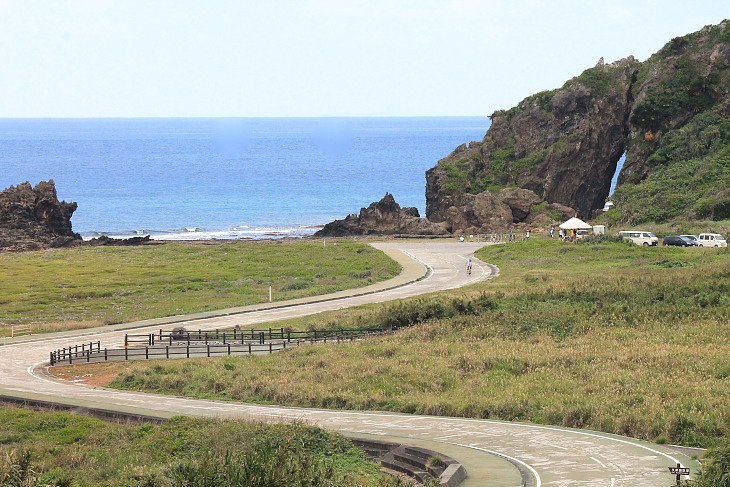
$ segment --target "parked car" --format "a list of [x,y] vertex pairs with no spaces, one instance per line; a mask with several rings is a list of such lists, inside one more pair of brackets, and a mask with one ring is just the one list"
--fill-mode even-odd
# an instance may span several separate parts
[[685,237],[690,239],[696,243],[698,243],[698,236],[696,235],[680,235],[681,237]]
[[698,245],[702,247],[727,247],[727,242],[723,236],[719,234],[713,233],[701,233],[698,237]]
[[588,237],[590,234],[589,230],[581,229],[580,229],[576,231],[576,239],[580,239]]
[[664,246],[680,246],[684,247],[697,246],[697,243],[691,239],[687,237],[679,235],[672,235],[664,237],[662,244]]
[[645,246],[658,246],[658,239],[653,233],[645,231],[621,231],[619,233],[621,237],[631,240],[634,244]]

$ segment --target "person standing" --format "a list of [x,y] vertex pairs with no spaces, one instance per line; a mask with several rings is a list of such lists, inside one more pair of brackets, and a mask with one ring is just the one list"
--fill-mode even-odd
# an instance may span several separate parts
[[530,235],[530,231],[528,228],[526,231],[526,240],[529,240]]
[[551,239],[554,238],[554,227],[551,227],[550,231],[550,235]]

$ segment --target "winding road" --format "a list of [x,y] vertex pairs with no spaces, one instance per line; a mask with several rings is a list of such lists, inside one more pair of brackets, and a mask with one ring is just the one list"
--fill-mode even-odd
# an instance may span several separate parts
[[55,379],[44,372],[51,350],[96,340],[108,347],[121,346],[126,329],[135,328],[134,333],[144,333],[175,325],[204,330],[268,322],[370,303],[380,302],[460,287],[489,279],[497,275],[497,268],[474,259],[473,275],[466,276],[465,261],[485,243],[466,243],[430,241],[373,243],[401,263],[405,271],[395,279],[363,288],[321,297],[224,310],[217,312],[109,326],[103,328],[12,339],[0,339],[0,395],[52,401],[56,403],[165,417],[182,414],[196,416],[248,418],[270,421],[299,420],[336,430],[352,436],[382,439],[425,447],[448,455],[463,463],[470,476],[461,486],[493,486],[518,487],[525,477],[531,486],[598,486],[613,487],[670,486],[675,481],[668,468],[680,463],[695,472],[698,463],[669,448],[619,436],[574,429],[520,423],[445,417],[432,417],[380,412],[305,409],[193,399],[91,387]]

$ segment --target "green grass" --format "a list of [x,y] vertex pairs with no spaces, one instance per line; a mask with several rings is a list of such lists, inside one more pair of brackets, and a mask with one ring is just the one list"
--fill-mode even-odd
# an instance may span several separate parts
[[[724,249],[645,248],[620,242],[573,244],[531,238],[527,243],[492,246],[480,251],[479,258],[500,266],[500,278],[469,288],[406,301],[332,313],[315,318],[331,326],[406,326],[392,336],[337,346],[311,346],[271,356],[228,358],[224,360],[173,361],[135,364],[120,374],[113,386],[189,396],[312,407],[389,410],[425,414],[516,420],[587,428],[652,440],[696,446],[713,446],[730,434],[730,398],[727,393],[730,343],[730,253]],[[281,324],[306,328],[314,317]]]
[[351,487],[404,486],[400,480],[381,473],[377,465],[366,460],[365,455],[342,436],[302,424],[269,424],[230,420],[200,419],[177,417],[159,426],[147,424],[139,426],[111,424],[94,419],[62,413],[35,412],[11,407],[0,407],[0,486],[72,486],[76,487],[177,486],[304,487]]
[[274,242],[232,242],[212,244],[169,244],[155,246],[82,248],[36,252],[0,254],[0,336],[9,335],[9,325],[37,323],[34,332],[64,327],[91,326],[240,306],[268,301],[270,285],[274,301],[323,294],[362,286],[392,277],[400,271],[399,265],[369,245],[342,240],[330,242],[326,247],[319,241]]

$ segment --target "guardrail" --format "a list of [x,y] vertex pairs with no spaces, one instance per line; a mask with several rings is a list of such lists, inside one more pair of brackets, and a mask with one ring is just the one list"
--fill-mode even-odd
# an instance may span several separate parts
[[[301,332],[270,329],[270,331],[262,330],[237,330],[233,333],[215,331],[167,332],[162,330],[158,333],[143,335],[126,335],[124,348],[118,349],[102,348],[99,341],[60,349],[50,352],[50,365],[69,365],[82,362],[86,363],[112,361],[144,360],[181,357],[191,358],[272,353],[309,343],[340,343],[344,341],[351,341],[359,337],[390,333],[379,329],[315,330]],[[145,345],[129,346],[130,343],[145,343]]]

